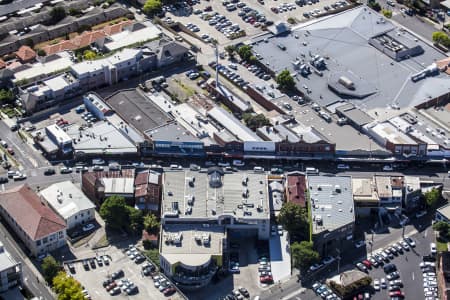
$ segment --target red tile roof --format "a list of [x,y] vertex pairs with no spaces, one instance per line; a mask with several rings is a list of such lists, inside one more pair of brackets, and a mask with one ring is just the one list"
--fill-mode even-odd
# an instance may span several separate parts
[[34,240],[38,240],[44,237],[62,230],[66,228],[65,221],[61,218],[52,210],[43,204],[42,203],[38,195],[27,185],[22,185],[0,193],[0,205],[13,218],[26,234]]
[[0,60],[0,69],[2,69],[6,67],[6,63],[1,59]]
[[143,171],[145,172],[139,172],[136,176],[135,181],[135,185],[147,184],[148,182],[149,176],[149,172],[147,171]]
[[28,46],[24,45],[25,46],[21,46],[17,52],[15,53],[18,58],[23,61],[28,61],[33,59],[37,56],[36,55],[35,51]]
[[143,197],[147,195],[148,184],[138,184],[140,185],[136,185],[135,190],[135,197]]
[[305,193],[306,189],[306,185],[305,176],[303,175],[288,175],[287,180],[287,200],[288,202],[292,202],[301,206],[304,207],[306,206],[306,197]]

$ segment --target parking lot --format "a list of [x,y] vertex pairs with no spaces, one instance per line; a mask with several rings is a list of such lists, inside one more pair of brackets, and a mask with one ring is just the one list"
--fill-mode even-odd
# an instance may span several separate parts
[[[131,260],[122,250],[112,246],[106,251],[100,251],[98,255],[108,255],[111,260],[110,264],[101,266],[95,263],[95,268],[89,267],[89,271],[84,269],[82,262],[74,263],[75,270],[72,274],[84,287],[93,299],[133,299],[137,300],[160,299],[168,299],[154,285],[151,276],[144,276],[141,272],[142,266],[145,262],[138,264]],[[102,283],[115,272],[119,270],[123,270],[124,274],[117,279],[116,283],[123,279],[127,279],[137,287],[137,291],[128,295],[122,290],[113,296],[103,287]],[[172,294],[169,299],[182,299],[179,294]]]

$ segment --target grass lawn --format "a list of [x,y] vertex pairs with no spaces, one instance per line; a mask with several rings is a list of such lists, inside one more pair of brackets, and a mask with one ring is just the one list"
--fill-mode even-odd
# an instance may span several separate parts
[[443,241],[438,238],[436,243],[437,249],[438,252],[447,251],[447,242]]

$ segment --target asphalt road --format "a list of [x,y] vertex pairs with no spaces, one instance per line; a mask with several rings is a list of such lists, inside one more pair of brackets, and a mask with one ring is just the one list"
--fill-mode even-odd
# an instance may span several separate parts
[[46,286],[42,277],[37,271],[33,271],[34,267],[31,262],[27,256],[22,250],[18,244],[14,240],[14,239],[5,227],[0,222],[0,239],[4,245],[6,249],[15,260],[22,263],[23,284],[35,297],[43,297],[44,300],[50,300],[55,298],[49,291],[48,287]]

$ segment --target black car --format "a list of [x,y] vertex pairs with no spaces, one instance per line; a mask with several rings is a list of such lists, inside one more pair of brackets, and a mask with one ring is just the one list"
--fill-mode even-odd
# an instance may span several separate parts
[[9,181],[8,178],[4,177],[0,177],[0,184],[7,183]]
[[112,280],[113,279],[117,279],[124,276],[124,272],[123,270],[119,270],[115,272],[111,275]]
[[44,175],[48,176],[53,175],[56,173],[54,169],[50,168],[49,168],[44,171]]
[[95,260],[94,259],[90,259],[89,262],[89,263],[91,267],[92,268],[96,268]]
[[393,264],[386,264],[383,268],[384,272],[387,274],[394,272],[397,270],[396,266]]
[[240,290],[239,291],[244,297],[249,298],[250,296],[250,295],[247,289],[243,287],[242,287],[238,289]]
[[114,281],[112,278],[109,278],[102,282],[103,287],[105,287],[105,288],[109,285]]
[[136,264],[139,264],[145,261],[145,257],[141,255],[137,255],[139,256],[136,256],[134,260]]

